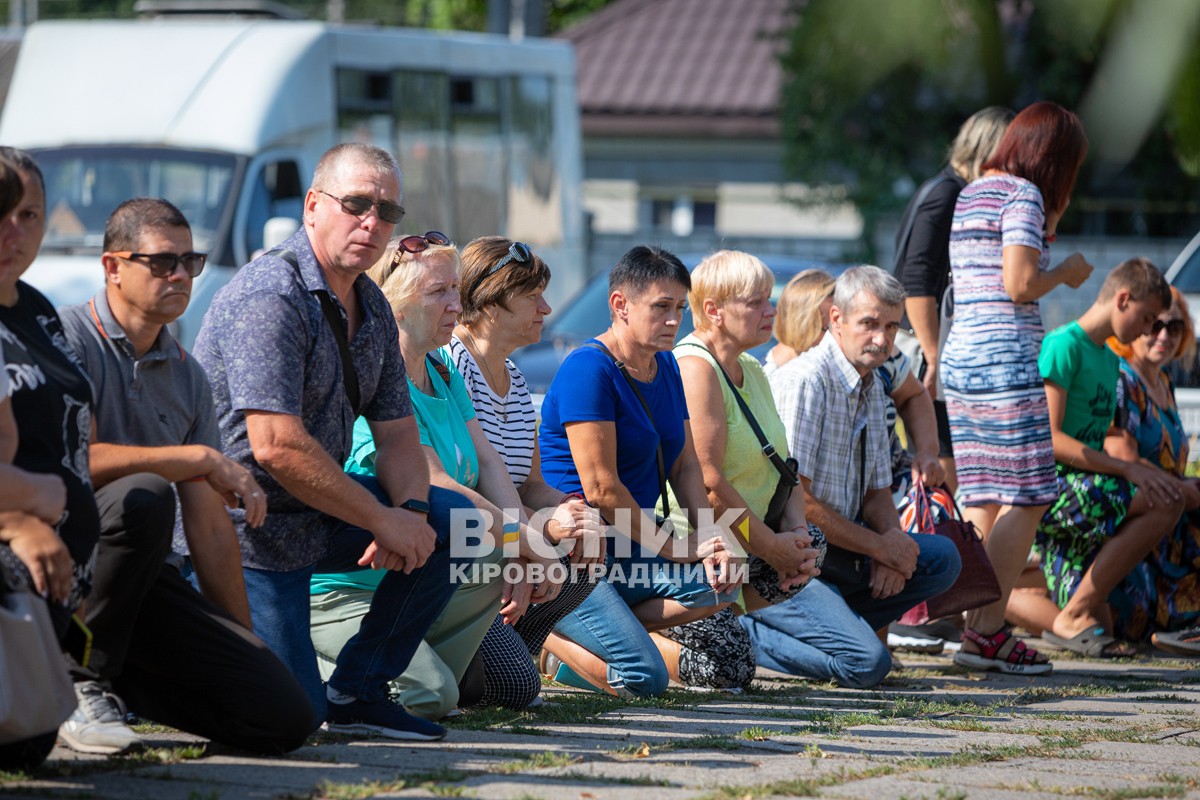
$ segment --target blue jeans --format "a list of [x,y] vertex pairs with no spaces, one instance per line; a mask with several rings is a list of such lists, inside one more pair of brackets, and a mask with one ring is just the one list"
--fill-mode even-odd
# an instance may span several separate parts
[[[662,658],[649,635],[632,611],[633,607],[647,600],[657,598],[674,600],[689,608],[711,607],[734,600],[737,593],[717,594],[706,581],[702,569],[695,575],[687,574],[691,564],[677,564],[661,556],[643,552],[635,545],[633,555],[617,558],[610,547],[606,555],[611,577],[598,582],[595,589],[577,609],[559,622],[554,630],[605,661],[609,668],[609,682],[618,693],[636,697],[657,695],[668,687],[669,676]],[[558,681],[582,688],[594,688],[564,665],[554,677]]]
[[[451,510],[474,507],[461,494],[431,486],[429,523],[437,535],[437,544],[424,566],[409,573],[390,571],[382,579],[357,634],[343,647],[329,683],[335,690],[371,702],[387,697],[389,682],[404,671],[429,627],[443,610],[457,587],[449,578],[454,561],[449,552]],[[314,572],[341,572],[362,569],[356,563],[374,537],[368,531],[344,523],[330,535],[328,554],[314,565],[286,572],[243,568],[254,631],[288,665],[312,702],[316,720],[326,719],[326,699],[310,634],[309,582]],[[350,475],[388,506],[390,501],[375,477]]]
[[[625,557],[610,556],[608,560],[611,584],[630,608],[634,607],[646,600],[657,598],[674,600],[688,608],[704,608],[735,601],[738,591],[723,595],[716,592],[707,582],[701,563],[688,564],[673,562],[662,556],[644,552],[635,544],[633,554]],[[640,579],[643,575],[647,580]]]
[[[660,694],[668,688],[669,676],[665,663],[647,631],[615,588],[607,579],[601,579],[578,608],[558,622],[554,630],[603,660],[609,667],[609,682],[619,694],[642,697]],[[580,688],[595,688],[563,664],[553,679]]]
[[957,550],[947,538],[931,535],[913,536],[920,549],[914,574],[896,596],[874,600],[868,583],[871,570],[865,569],[862,581],[838,586],[817,578],[791,599],[738,618],[752,639],[758,665],[781,672],[821,680],[834,680],[841,685],[853,688],[866,688],[878,684],[889,672],[892,659],[874,631],[897,619],[911,607],[948,589],[957,578],[962,566]]

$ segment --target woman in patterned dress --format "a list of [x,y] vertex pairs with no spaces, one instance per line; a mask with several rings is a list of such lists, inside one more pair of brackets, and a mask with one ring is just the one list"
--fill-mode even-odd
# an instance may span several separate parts
[[1104,448],[1113,457],[1153,464],[1177,478],[1187,507],[1176,526],[1110,595],[1116,635],[1134,641],[1150,638],[1160,647],[1179,654],[1200,655],[1200,551],[1200,489],[1196,480],[1183,477],[1190,448],[1166,368],[1174,360],[1192,358],[1196,345],[1193,324],[1181,292],[1172,287],[1172,307],[1161,313],[1151,332],[1126,346],[1110,338],[1109,345],[1121,358],[1115,421]]
[[969,613],[962,648],[954,660],[965,666],[1028,674],[1046,673],[1052,668],[1047,658],[1015,638],[1003,619],[1008,595],[1025,564],[1040,517],[1057,495],[1047,402],[1037,359],[1044,332],[1037,300],[1061,284],[1079,288],[1093,269],[1078,252],[1050,270],[1048,247],[1067,204],[1088,145],[1082,126],[1075,114],[1053,103],[1039,101],[1015,116],[994,154],[983,166],[984,174],[960,193],[951,230],[950,250],[955,306],[955,320],[941,359],[948,412],[965,515],[982,531],[1003,594],[999,601]]

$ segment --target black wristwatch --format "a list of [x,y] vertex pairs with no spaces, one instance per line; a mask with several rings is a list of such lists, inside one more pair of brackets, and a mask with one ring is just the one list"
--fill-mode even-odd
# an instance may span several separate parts
[[424,500],[411,498],[399,504],[399,507],[414,512],[428,515],[431,509],[430,504]]

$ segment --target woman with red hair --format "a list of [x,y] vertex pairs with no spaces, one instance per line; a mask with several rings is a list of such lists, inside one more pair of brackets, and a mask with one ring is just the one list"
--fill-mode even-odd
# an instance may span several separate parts
[[1088,146],[1079,117],[1055,103],[1039,101],[1015,116],[992,156],[983,165],[983,175],[959,194],[950,236],[950,256],[954,294],[954,323],[941,357],[947,408],[965,514],[981,530],[1003,594],[999,601],[969,613],[962,646],[954,661],[965,666],[1024,674],[1041,674],[1053,669],[1047,658],[1016,638],[1003,619],[1008,596],[1026,562],[1040,517],[1058,495],[1047,400],[1037,362],[1044,331],[1037,300],[1062,283],[1078,289],[1093,269],[1078,252],[1050,270],[1049,251]]
[[1139,563],[1110,596],[1115,632],[1121,638],[1135,641],[1150,638],[1161,648],[1177,654],[1200,655],[1200,577],[1194,565],[1200,562],[1200,525],[1194,512],[1200,508],[1200,489],[1196,480],[1184,477],[1190,447],[1175,400],[1174,387],[1165,369],[1176,359],[1190,360],[1196,348],[1196,336],[1186,302],[1181,293],[1172,286],[1172,307],[1161,313],[1149,332],[1125,346],[1111,338],[1108,346],[1121,357],[1114,425],[1104,445],[1107,453],[1123,460],[1149,462],[1176,478],[1187,507],[1175,528]]

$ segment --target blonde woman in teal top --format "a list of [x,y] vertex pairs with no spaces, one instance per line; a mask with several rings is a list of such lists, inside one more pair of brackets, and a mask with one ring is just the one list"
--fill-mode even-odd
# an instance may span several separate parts
[[[461,267],[458,251],[437,233],[401,238],[367,274],[383,289],[396,317],[409,388],[432,484],[461,493],[492,518],[488,550],[473,566],[506,566],[501,544],[509,539],[519,552],[515,559],[524,567],[537,563],[544,571],[559,563],[552,547],[532,528],[502,459],[481,430],[466,386],[445,351],[460,311],[458,272]],[[481,573],[460,584],[443,614],[431,628],[408,670],[395,683],[402,702],[412,713],[434,719],[475,701],[482,688],[473,686],[470,698],[462,695],[464,675],[498,613],[505,624],[516,624],[530,603],[551,601],[562,585],[522,569],[512,583]],[[374,570],[315,575],[311,587],[313,645],[324,659],[335,660],[342,646],[353,636],[379,579]],[[368,427],[356,423],[353,446],[346,471],[373,474],[375,449]],[[522,670],[537,678],[531,660]]]

